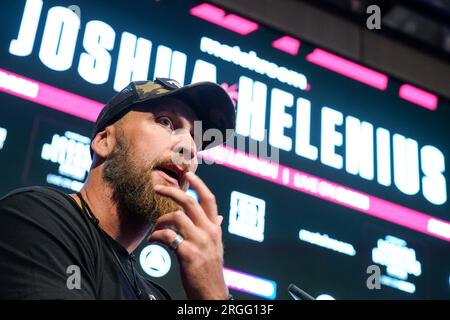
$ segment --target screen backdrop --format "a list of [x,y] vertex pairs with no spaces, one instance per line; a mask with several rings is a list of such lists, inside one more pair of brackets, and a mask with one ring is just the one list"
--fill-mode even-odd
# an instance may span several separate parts
[[[220,212],[224,217],[225,274],[227,283],[236,298],[259,299],[290,299],[286,286],[293,282],[315,297],[341,299],[373,299],[450,298],[450,214],[448,198],[448,173],[450,102],[405,81],[353,62],[328,51],[207,3],[189,0],[133,1],[80,1],[20,0],[4,5],[1,12],[0,69],[0,194],[21,186],[45,185],[73,192],[81,187],[91,164],[89,150],[91,126],[103,104],[132,80],[152,79],[157,76],[174,78],[183,84],[205,80],[218,82],[229,92],[237,108],[237,135],[231,144],[202,153],[198,173],[216,194]],[[176,298],[183,298],[175,255],[164,247],[144,244],[137,249],[140,272],[161,284]]]

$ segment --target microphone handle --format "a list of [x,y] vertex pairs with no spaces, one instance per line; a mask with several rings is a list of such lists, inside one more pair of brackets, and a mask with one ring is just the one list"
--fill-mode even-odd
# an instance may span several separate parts
[[312,296],[307,293],[293,284],[290,284],[288,288],[288,290],[292,297],[296,300],[315,300]]

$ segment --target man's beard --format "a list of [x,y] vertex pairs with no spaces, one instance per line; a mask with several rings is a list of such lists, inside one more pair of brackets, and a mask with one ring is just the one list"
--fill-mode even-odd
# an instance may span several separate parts
[[[166,164],[172,164],[171,158],[160,159],[145,166],[139,166],[135,163],[133,155],[130,150],[125,141],[124,136],[119,133],[117,137],[117,146],[104,163],[103,177],[112,189],[112,200],[116,203],[121,218],[125,218],[140,221],[144,223],[155,223],[157,219],[165,214],[178,210],[183,208],[170,198],[156,194],[153,188],[153,183],[151,175],[154,168]],[[188,166],[184,166],[185,172]]]

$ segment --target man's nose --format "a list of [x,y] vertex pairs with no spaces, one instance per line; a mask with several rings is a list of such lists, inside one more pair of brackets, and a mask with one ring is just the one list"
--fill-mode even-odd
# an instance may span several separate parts
[[175,133],[176,139],[176,144],[174,148],[174,150],[184,161],[189,162],[196,158],[197,154],[196,145],[190,133],[186,130],[179,130]]
[[186,161],[190,161],[195,158],[195,152],[193,152],[191,148],[180,146],[179,146],[175,148],[175,152],[178,153],[179,156]]

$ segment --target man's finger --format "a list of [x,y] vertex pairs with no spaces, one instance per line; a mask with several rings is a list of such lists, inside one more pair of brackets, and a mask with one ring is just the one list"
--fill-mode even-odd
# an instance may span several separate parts
[[202,215],[203,210],[201,206],[197,202],[195,199],[188,195],[183,191],[177,188],[168,186],[160,185],[156,185],[154,188],[155,192],[160,195],[165,196],[170,198],[179,204],[184,209],[187,216],[192,220],[195,225],[201,226],[205,225],[207,217],[203,213]]
[[180,210],[166,214],[158,219],[155,224],[154,231],[160,230],[168,228],[173,228],[181,234],[185,239],[189,238],[193,238],[198,233],[197,228],[192,221],[184,212]]
[[[171,248],[173,247],[171,245],[176,238],[177,238],[177,234],[174,230],[170,229],[164,229],[160,230],[154,231],[148,239],[148,242],[159,242],[166,245]],[[183,244],[184,240],[177,246],[181,246]]]
[[218,223],[218,210],[216,200],[214,195],[207,186],[198,176],[191,172],[186,173],[186,177],[191,186],[195,189],[199,197],[200,203],[206,214],[210,220],[214,223]]

